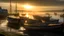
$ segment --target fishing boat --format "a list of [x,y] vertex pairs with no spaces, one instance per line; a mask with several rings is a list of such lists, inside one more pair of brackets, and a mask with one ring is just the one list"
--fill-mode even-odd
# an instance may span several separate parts
[[[12,28],[19,29],[22,25],[26,30],[55,30],[56,31],[61,30],[60,27],[61,29],[61,24],[57,21],[59,20],[50,20],[50,17],[43,17],[37,16],[33,16],[33,19],[31,19],[27,17],[22,16],[20,17],[14,17],[11,16],[9,17],[8,18],[9,23],[8,21],[9,24],[7,25]],[[18,26],[19,28],[15,28]],[[15,27],[14,28],[14,26],[15,26]]]
[[0,6],[0,19],[5,19],[8,15],[8,10],[6,9],[2,9]]

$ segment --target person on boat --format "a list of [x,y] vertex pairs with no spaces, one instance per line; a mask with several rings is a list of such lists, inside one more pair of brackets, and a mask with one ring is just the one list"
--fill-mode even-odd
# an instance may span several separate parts
[[53,13],[55,14],[51,15],[50,22],[54,24],[58,24],[59,22],[60,17],[57,13]]
[[60,16],[59,23],[63,23],[64,21],[64,14],[61,14]]
[[56,13],[55,13],[51,16],[50,20],[59,20],[60,16]]

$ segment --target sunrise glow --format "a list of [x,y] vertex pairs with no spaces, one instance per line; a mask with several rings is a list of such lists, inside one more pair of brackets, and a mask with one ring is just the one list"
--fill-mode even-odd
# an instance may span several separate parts
[[27,4],[28,5],[23,5],[24,9],[32,9],[33,7],[32,6]]

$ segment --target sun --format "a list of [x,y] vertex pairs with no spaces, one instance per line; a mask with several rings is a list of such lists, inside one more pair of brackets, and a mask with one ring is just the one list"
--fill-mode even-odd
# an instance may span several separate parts
[[31,9],[33,7],[29,5],[27,5],[22,6],[26,9]]

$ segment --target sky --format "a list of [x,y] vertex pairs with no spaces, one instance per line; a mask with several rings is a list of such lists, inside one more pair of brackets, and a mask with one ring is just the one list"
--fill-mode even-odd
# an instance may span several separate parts
[[[11,0],[12,2],[12,9],[14,12],[15,8],[15,2],[19,3],[18,4],[17,8],[18,6],[18,10],[22,9],[21,5],[29,3],[28,4],[35,7],[30,11],[38,11],[51,10],[60,10],[64,9],[64,0]],[[0,0],[0,6],[3,8],[8,9],[9,12],[10,8],[10,0]]]
[[[41,5],[39,6],[43,5],[47,5],[45,6],[49,5],[47,6],[52,5],[52,6],[57,5],[64,5],[64,0],[11,0],[13,2],[23,3],[27,3],[26,2],[33,4],[31,5]],[[4,0],[0,0],[0,2],[10,2],[10,0]]]

